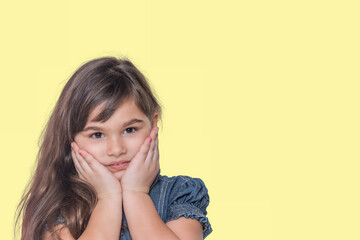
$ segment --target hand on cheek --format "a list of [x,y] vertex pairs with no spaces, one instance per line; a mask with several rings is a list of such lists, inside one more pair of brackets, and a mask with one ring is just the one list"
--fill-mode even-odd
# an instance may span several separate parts
[[142,145],[137,153],[131,161],[124,175],[121,180],[121,184],[123,192],[139,192],[149,194],[150,187],[156,176],[159,170],[159,160],[158,137],[158,127],[154,127],[150,132],[150,136],[146,138]]
[[99,199],[104,198],[112,197],[121,195],[122,192],[121,185],[118,179],[115,178],[111,172],[89,153],[84,150],[79,148],[76,142],[72,142],[71,145],[72,149],[71,153],[76,170],[81,178],[93,186],[96,191],[97,195]]

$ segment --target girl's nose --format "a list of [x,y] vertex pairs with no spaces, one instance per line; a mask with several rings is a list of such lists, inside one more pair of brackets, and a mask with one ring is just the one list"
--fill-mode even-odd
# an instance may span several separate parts
[[111,138],[113,139],[109,139],[107,143],[107,147],[106,152],[107,150],[107,155],[110,156],[118,157],[123,154],[126,153],[126,147],[124,142],[119,138]]

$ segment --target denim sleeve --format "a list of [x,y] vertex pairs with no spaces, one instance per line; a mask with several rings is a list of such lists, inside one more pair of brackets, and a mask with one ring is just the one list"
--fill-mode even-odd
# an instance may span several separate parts
[[206,218],[207,212],[206,210],[209,204],[209,196],[208,191],[204,183],[201,179],[197,178],[192,178],[185,176],[178,176],[177,180],[171,189],[171,191],[169,194],[169,206],[167,210],[167,215],[165,223],[182,217],[196,219],[202,224],[203,228],[203,234],[204,240],[212,231],[212,229],[209,221],[207,217]]

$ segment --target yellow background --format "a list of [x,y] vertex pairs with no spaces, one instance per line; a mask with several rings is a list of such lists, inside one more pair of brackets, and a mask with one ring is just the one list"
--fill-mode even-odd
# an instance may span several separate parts
[[244,239],[249,240],[278,239],[360,239],[359,150],[360,139],[359,88],[360,41],[359,26],[359,1],[284,1],[277,0],[231,1],[91,1],[37,1],[2,1],[0,5],[0,81],[0,127],[1,166],[0,170],[1,198],[0,210],[1,214],[0,239],[12,239],[14,211],[31,173],[38,148],[37,139],[66,81],[81,64],[93,58],[108,55],[129,57],[148,78],[164,106],[163,127],[160,131],[160,154],[162,174],[171,175],[183,174],[202,178],[208,187],[211,199],[208,213],[214,232],[206,239]]

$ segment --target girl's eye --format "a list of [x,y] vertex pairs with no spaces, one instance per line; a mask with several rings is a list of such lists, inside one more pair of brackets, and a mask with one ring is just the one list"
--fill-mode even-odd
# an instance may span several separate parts
[[124,132],[125,134],[126,132],[126,134],[135,132],[137,129],[133,127],[129,127],[131,128],[126,128]]
[[102,134],[103,133],[97,132],[93,134],[89,137],[94,138],[100,138],[104,135]]

